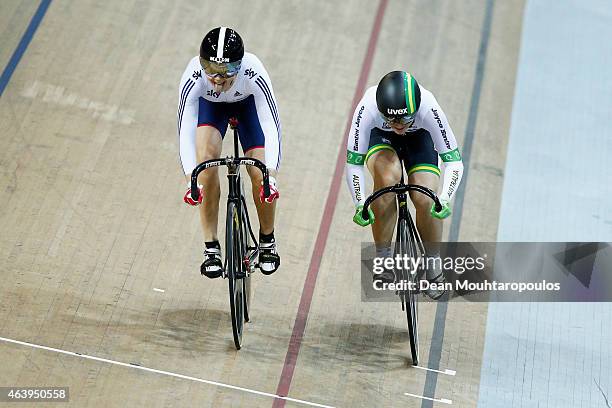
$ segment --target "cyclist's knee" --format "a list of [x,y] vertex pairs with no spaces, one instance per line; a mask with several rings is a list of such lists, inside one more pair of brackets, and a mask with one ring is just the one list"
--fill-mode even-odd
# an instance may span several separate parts
[[429,212],[431,205],[432,202],[430,198],[423,194],[416,192],[411,192],[410,195],[411,200],[416,210],[420,212],[421,211]]
[[[438,188],[439,181],[439,177],[435,174],[428,172],[415,172],[409,176],[409,183],[424,186],[436,192]],[[415,191],[411,191],[410,196],[411,200],[418,211],[422,211],[429,212],[430,208],[432,204],[432,200],[427,196]]]
[[375,176],[374,174],[375,182],[378,188],[386,187],[388,186],[392,186],[400,182],[401,176],[401,169],[397,169],[393,167],[388,168],[383,170],[382,168],[380,171],[375,171]]
[[248,173],[252,183],[254,186],[258,186],[262,184],[263,178],[261,171],[257,168],[252,166],[249,166],[247,170]]
[[385,149],[375,153],[368,161],[368,167],[374,179],[375,188],[380,188],[394,185],[400,182],[402,172],[400,163],[396,153],[392,150]]
[[198,177],[198,183],[202,185],[205,191],[209,190],[214,188],[219,189],[219,174],[218,169],[213,167],[206,170],[200,173]]
[[[251,180],[253,185],[256,186],[260,186],[263,180],[263,176],[260,169],[256,167],[252,166],[247,166],[247,171]],[[253,148],[244,153],[246,157],[253,158],[265,163],[265,150],[262,148]]]

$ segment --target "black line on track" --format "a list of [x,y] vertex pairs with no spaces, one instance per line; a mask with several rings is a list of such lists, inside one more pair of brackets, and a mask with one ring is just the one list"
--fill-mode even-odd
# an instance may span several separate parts
[[[463,209],[464,197],[468,177],[471,154],[478,113],[486,60],[494,7],[494,0],[487,0],[484,20],[481,31],[481,36],[475,78],[473,86],[467,126],[463,144],[462,155],[464,166],[463,182],[456,193],[454,205],[454,212],[449,233],[449,242],[454,242],[458,240]],[[447,301],[437,302],[434,325],[429,353],[428,368],[439,369],[443,345],[446,319],[448,305]],[[427,371],[423,395],[434,398],[437,384],[438,372]],[[421,408],[433,408],[433,401],[422,400]]]

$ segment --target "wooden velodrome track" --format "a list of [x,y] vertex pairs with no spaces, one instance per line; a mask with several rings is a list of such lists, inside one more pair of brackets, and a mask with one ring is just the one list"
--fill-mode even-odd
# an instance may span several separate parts
[[[370,239],[370,232],[352,224],[352,204],[343,181],[338,178],[337,157],[345,152],[345,129],[356,96],[391,69],[407,69],[439,99],[462,146],[470,139],[469,168],[454,239],[482,241],[495,240],[501,187],[521,27],[522,1],[454,1],[396,0],[332,2],[321,1],[203,2],[53,0],[0,98],[0,337],[29,344],[0,341],[0,386],[69,385],[71,406],[308,406],[301,402],[273,398],[276,393],[311,403],[341,407],[422,406],[427,403],[403,393],[425,395],[433,389],[437,398],[451,399],[456,407],[476,406],[487,304],[449,303],[438,358],[429,359],[437,305],[428,302],[421,309],[422,360],[438,368],[456,370],[456,376],[437,375],[409,367],[406,322],[397,304],[361,302],[358,270],[360,243]],[[183,204],[184,182],[179,164],[175,121],[179,77],[207,30],[220,24],[234,27],[245,39],[247,50],[258,55],[270,72],[283,124],[283,160],[279,177],[281,196],[276,230],[284,265],[274,276],[254,276],[253,322],[246,326],[244,348],[237,352],[232,345],[226,281],[209,281],[198,274],[202,242],[197,212]],[[5,68],[37,9],[38,0],[0,2],[0,65]],[[143,371],[134,365],[161,371]]]

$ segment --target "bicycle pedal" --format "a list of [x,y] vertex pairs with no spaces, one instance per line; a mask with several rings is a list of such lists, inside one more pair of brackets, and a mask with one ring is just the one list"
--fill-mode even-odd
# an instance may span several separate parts
[[253,262],[252,264],[247,257],[243,261],[247,275],[248,277],[256,271],[257,264]]

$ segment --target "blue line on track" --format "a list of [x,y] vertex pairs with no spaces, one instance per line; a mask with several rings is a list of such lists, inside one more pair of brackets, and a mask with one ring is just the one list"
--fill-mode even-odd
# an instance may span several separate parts
[[38,8],[32,18],[17,47],[11,57],[7,65],[4,69],[0,78],[0,97],[1,97],[11,78],[33,37],[43,18],[52,0],[42,0]]

